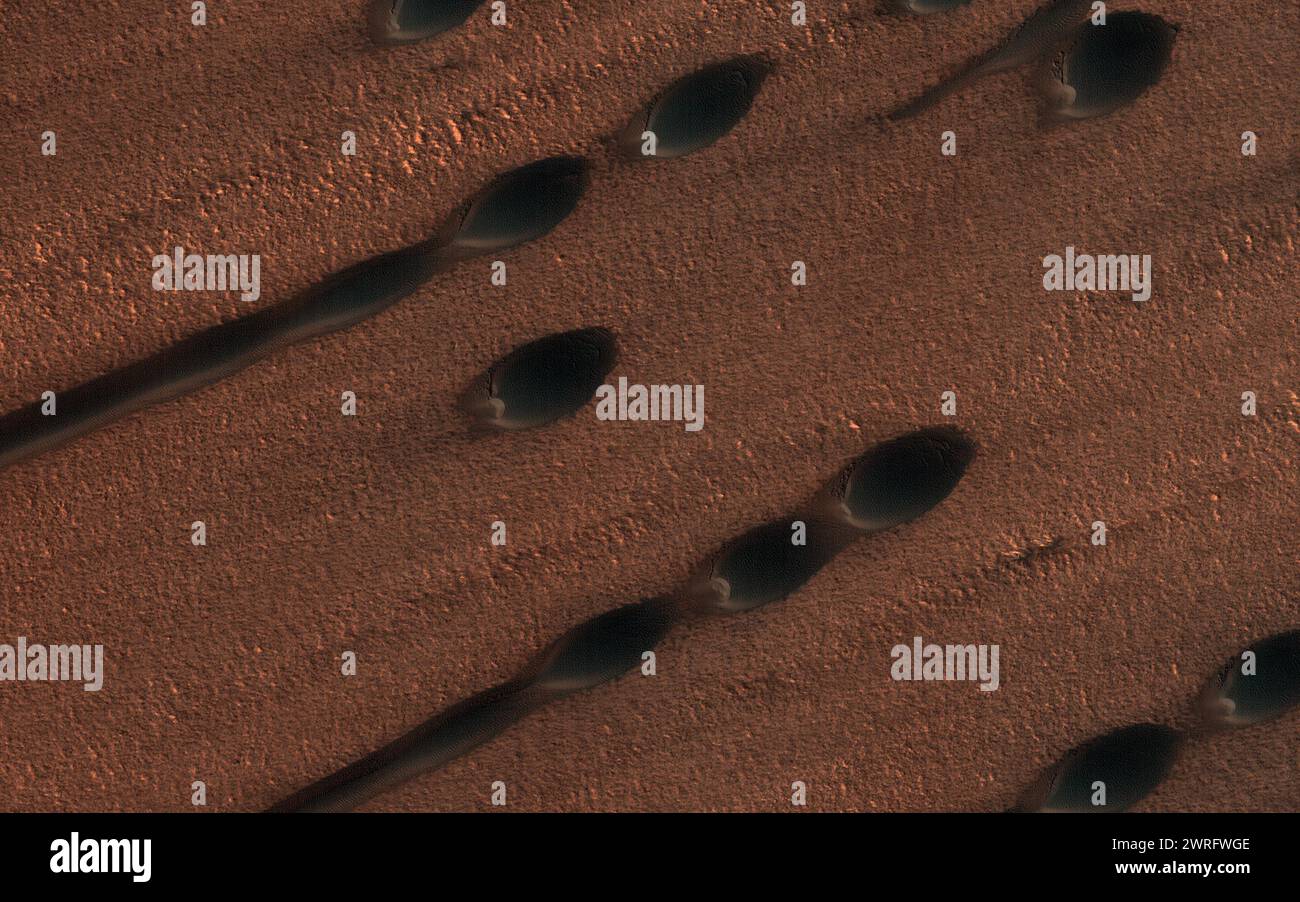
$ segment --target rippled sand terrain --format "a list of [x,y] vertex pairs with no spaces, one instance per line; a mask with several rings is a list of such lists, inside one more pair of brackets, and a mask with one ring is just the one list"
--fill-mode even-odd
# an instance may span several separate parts
[[[1300,474],[1300,347],[1296,243],[1300,229],[1300,8],[1288,3],[1111,3],[1104,38],[1077,0],[976,0],[919,16],[882,0],[807,2],[807,24],[792,24],[790,4],[735,0],[510,0],[503,25],[483,3],[436,37],[394,44],[364,0],[210,3],[206,25],[192,25],[188,3],[57,2],[5,5],[0,35],[0,678],[5,643],[103,645],[103,685],[0,679],[0,810],[189,810],[199,780],[210,811],[317,807],[393,811],[491,811],[495,783],[520,811],[789,811],[796,782],[816,811],[972,811],[1082,807],[1097,773],[1111,782],[1111,805],[1139,811],[1300,811]],[[155,290],[153,260],[180,246],[188,253],[260,255],[260,292]],[[894,679],[894,647],[923,641],[998,646],[1000,684]],[[1150,299],[1088,287],[1046,291],[1044,259],[1066,251],[1151,258]],[[592,388],[619,383],[703,386],[702,424],[602,418]],[[1259,651],[1258,682],[1233,673],[1242,650]],[[798,520],[808,545],[783,541]]]

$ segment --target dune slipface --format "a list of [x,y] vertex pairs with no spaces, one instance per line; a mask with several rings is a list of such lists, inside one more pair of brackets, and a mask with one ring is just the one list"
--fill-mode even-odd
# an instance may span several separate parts
[[[105,644],[104,688],[0,684],[0,803],[17,810],[191,810],[190,781],[207,781],[210,811],[256,810],[359,758],[298,802],[335,811],[372,797],[384,811],[485,810],[489,777],[510,782],[509,811],[790,811],[790,780],[807,781],[812,811],[1004,811],[1056,756],[1120,725],[1189,722],[1178,764],[1140,809],[1300,810],[1292,685],[1269,640],[1299,629],[1294,541],[1299,486],[1293,292],[1300,5],[1134,0],[1178,32],[1166,65],[1156,39],[1119,53],[1089,16],[1092,0],[910,1],[925,14],[885,15],[889,0],[809,2],[802,27],[791,3],[614,0],[509,2],[509,21],[494,26],[488,4],[321,0],[212,4],[206,28],[146,0],[119,0],[108,15],[61,16],[30,2],[4,6],[0,145],[0,464],[26,457],[140,409],[73,448],[0,471],[1,658],[16,638]],[[454,394],[514,349],[589,324],[615,329],[628,379],[707,384],[710,418],[699,434],[667,422],[605,422],[587,405],[536,431],[471,437]],[[983,451],[940,506],[944,468],[917,465],[912,489],[865,492],[844,503],[854,456],[927,422],[957,424]],[[773,65],[771,82],[723,77],[692,120],[691,98],[661,125],[673,163],[632,165],[615,140],[682,76],[758,51]],[[1001,687],[892,682],[888,646],[921,631],[930,642],[1002,643]],[[201,255],[262,255],[267,292],[155,293],[149,259],[180,244]],[[1045,289],[1038,263],[1065,250],[1151,261],[1153,293]],[[1036,129],[1030,78],[1049,74],[1080,103],[1056,130]],[[658,678],[638,676],[634,654],[658,635],[656,597],[688,626],[658,645]],[[487,177],[557,153],[591,156],[592,195],[581,192],[585,166],[539,165],[539,180]],[[767,557],[744,552],[760,523],[792,541]],[[1187,714],[1210,682],[1212,723],[1259,725],[1212,732]],[[624,671],[627,675],[530,720],[538,704]],[[384,13],[379,41],[417,45],[378,48],[365,31],[368,9]],[[966,86],[921,118],[880,120],[899,103],[915,112]],[[510,286],[489,284],[489,261],[510,260]],[[1256,653],[1256,675],[1231,673],[1246,646]],[[717,564],[731,576],[724,601],[709,577]],[[55,392],[58,416],[24,405]],[[938,402],[950,387],[962,400],[951,418]],[[357,322],[355,332],[279,347]],[[356,650],[359,672],[340,673],[340,654]],[[819,564],[848,537],[866,545]],[[733,619],[719,603],[757,606]]]
[[230,376],[284,347],[346,328],[372,316],[414,292],[444,267],[430,243],[423,243],[358,263],[336,274],[291,301],[207,329],[137,363],[57,393],[57,415],[44,416],[39,402],[0,417],[0,468],[54,448],[134,412],[186,394]]
[[873,531],[891,528],[921,516],[948,496],[964,473],[974,454],[972,443],[955,430],[941,428],[920,431],[880,444],[866,455],[849,474],[843,494],[842,507],[848,521],[858,529]]
[[1167,727],[1151,724],[1139,724],[1119,729],[1090,741],[1068,753],[1023,800],[1020,808],[1027,811],[1092,813],[1123,811],[1142,800],[1165,778],[1172,766],[1182,742],[1181,735]]
[[969,60],[952,75],[889,114],[889,118],[897,121],[913,117],[927,110],[945,98],[962,90],[983,77],[1022,66],[1051,52],[1090,9],[1092,0],[1052,0],[1030,16],[995,47]]
[[544,337],[517,348],[490,368],[464,395],[463,402],[467,409],[482,422],[503,429],[515,429],[539,426],[573,414],[589,402],[617,360],[617,348],[613,333],[603,328],[587,328]]
[[787,597],[808,582],[847,545],[866,534],[890,528],[923,515],[949,495],[974,457],[974,446],[959,430],[942,428],[909,433],[875,446],[848,469],[847,476],[833,478],[804,510],[751,530],[723,548],[706,572],[695,578],[693,592],[704,609],[727,613],[755,609]]
[[654,598],[612,610],[576,627],[557,640],[539,659],[533,684],[548,693],[564,694],[592,688],[617,677],[642,663],[643,654],[658,645],[673,623],[676,615],[676,604],[670,599]]
[[[635,667],[677,621],[702,615],[738,613],[779,601],[800,589],[848,544],[865,534],[846,524],[808,513],[756,527],[726,546],[706,568],[671,594],[616,608],[576,626],[550,644],[510,681],[453,706],[386,746],[273,806],[272,811],[343,811],[421,773],[436,769],[497,735],[530,712],[556,698],[600,685]],[[953,444],[963,440],[955,430],[938,431]],[[931,430],[902,437],[887,446],[932,434]]]
[[1054,63],[1052,74],[1052,105],[1049,112],[1061,118],[1080,119],[1106,115],[1132,103],[1160,80],[1169,62],[1176,33],[1174,28],[1158,17],[1139,12],[1124,11],[1108,13],[1105,25],[1082,24],[1077,27]]
[[418,775],[440,767],[500,734],[539,706],[545,699],[522,683],[508,683],[484,692],[455,705],[382,748],[303,789],[269,809],[273,812],[325,812],[346,811]]
[[369,11],[370,34],[374,42],[382,44],[404,44],[424,40],[460,25],[478,8],[483,5],[484,0],[371,0]]
[[[438,272],[463,259],[485,253],[501,251],[544,236],[572,212],[586,184],[586,162],[576,157],[553,157],[520,167],[495,180],[449,219],[433,239],[367,260],[334,274],[292,301],[207,329],[147,359],[63,392],[60,411],[55,416],[45,416],[40,401],[0,418],[0,467],[42,453],[138,410],[180,396],[230,376],[284,347],[352,326],[380,312],[414,292]],[[553,399],[573,387],[544,394]]]
[[1280,717],[1300,703],[1300,631],[1293,631],[1264,639],[1249,646],[1226,663],[1219,677],[1208,686],[1203,701],[1209,719],[1214,723],[1227,726],[1254,724]]
[[380,749],[301,790],[269,810],[276,812],[320,812],[348,810],[418,775],[440,767],[492,739],[548,701],[611,681],[641,663],[643,654],[659,643],[677,618],[677,604],[670,598],[652,598],[607,612],[573,628],[536,656],[515,679],[458,703]]
[[751,610],[782,599],[796,591],[816,575],[854,536],[828,522],[794,517],[755,528],[724,548],[710,573],[709,582],[717,597],[713,605],[718,611],[731,612]]
[[541,160],[516,169],[495,180],[448,220],[442,230],[440,257],[458,259],[501,251],[544,236],[573,212],[587,184],[587,163],[580,157],[562,156]]
[[[635,158],[672,158],[684,156],[710,146],[729,133],[745,117],[771,67],[762,57],[750,54],[715,64],[681,78],[668,87],[644,112],[635,117],[626,130],[623,141],[626,152]],[[645,154],[644,131],[654,134],[654,154]]]

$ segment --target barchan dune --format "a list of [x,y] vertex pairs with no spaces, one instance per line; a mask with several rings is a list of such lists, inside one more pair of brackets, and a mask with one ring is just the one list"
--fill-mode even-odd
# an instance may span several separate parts
[[[191,810],[197,781],[210,811],[261,811],[275,806],[407,811],[604,811],[789,811],[795,781],[818,811],[1095,810],[1101,781],[1108,810],[1300,810],[1294,635],[1300,624],[1296,558],[1300,365],[1294,326],[1300,7],[1293,3],[1140,0],[1096,27],[1076,0],[806,4],[807,20],[754,0],[602,0],[495,4],[309,0],[223,5],[202,26],[146,0],[121,0],[109,16],[52,16],[42,4],[6,4],[0,38],[12,64],[0,66],[0,285],[0,635],[107,648],[103,685],[0,681],[0,803],[18,811]],[[258,255],[261,292],[154,290],[152,259],[174,251]],[[998,687],[891,677],[891,649],[913,639],[998,651]],[[631,384],[708,388],[704,425],[597,418],[597,390]],[[1044,290],[1043,258],[1067,251],[1138,259],[1151,291]]]

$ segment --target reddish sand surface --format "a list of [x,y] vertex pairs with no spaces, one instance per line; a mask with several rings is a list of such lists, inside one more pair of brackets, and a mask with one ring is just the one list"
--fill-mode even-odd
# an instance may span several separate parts
[[[855,543],[794,597],[756,612],[690,623],[659,646],[656,677],[630,676],[551,705],[449,766],[372,800],[368,810],[488,810],[491,782],[506,781],[510,810],[789,810],[791,782],[807,783],[809,810],[1000,811],[1068,748],[1139,720],[1188,726],[1194,697],[1227,658],[1251,640],[1300,626],[1296,245],[1300,6],[1270,2],[1113,4],[1163,16],[1181,27],[1165,77],[1129,108],[1105,118],[1041,130],[1028,71],[992,76],[905,123],[878,119],[1022,22],[1038,0],[976,1],[948,15],[884,16],[874,2],[810,3],[806,29],[790,25],[784,4],[718,0],[519,0],[501,28],[483,11],[440,39],[393,49],[370,45],[361,1],[213,4],[206,27],[190,26],[187,5],[127,1],[5,5],[0,32],[0,412],[141,358],[201,328],[283,300],[350,263],[421,239],[495,174],[553,153],[589,155],[593,180],[577,211],[549,236],[508,253],[509,285],[491,286],[488,259],[467,262],[378,317],[0,472],[0,641],[103,643],[107,673],[100,693],[65,683],[0,683],[0,808],[8,810],[191,810],[191,782],[206,781],[209,810],[259,810],[514,672],[552,637],[601,611],[673,588],[731,536],[795,508],[870,444],[925,425],[958,425],[981,451],[952,497],[920,521]],[[454,403],[464,385],[509,349],[548,333],[592,325],[615,329],[621,350],[614,378],[706,385],[706,425],[597,421],[591,407],[538,431],[472,437]],[[1141,810],[1300,810],[1300,710],[1275,722],[1195,740]],[[620,162],[607,141],[669,81],[711,62],[754,51],[776,63],[747,118],[715,146],[679,160]],[[890,680],[890,648],[913,638],[1001,645],[1001,689]],[[1153,299],[1140,305],[1123,293],[1043,292],[1041,258],[1065,250],[1153,255]],[[152,291],[150,258],[180,244],[190,252],[261,254],[262,297]],[[358,416],[339,415],[343,390],[358,393]],[[808,285],[790,285],[791,261],[808,262]],[[207,522],[208,546],[190,544],[191,521]],[[1093,520],[1109,524],[1104,548],[1088,541]],[[57,132],[57,157],[39,154],[44,130]],[[357,156],[339,154],[342,131],[356,131]],[[507,547],[488,542],[496,519],[508,523]],[[1258,156],[1240,154],[1244,130],[1258,133]],[[958,135],[956,158],[938,152],[946,129]],[[958,393],[957,417],[939,412],[945,390]],[[345,650],[357,652],[358,675],[339,674]],[[1246,390],[1258,394],[1258,416],[1240,414]]]

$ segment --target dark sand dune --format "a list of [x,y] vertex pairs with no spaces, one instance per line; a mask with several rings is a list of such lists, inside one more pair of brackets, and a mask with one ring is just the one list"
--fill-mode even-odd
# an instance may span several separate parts
[[[1040,4],[975,2],[930,15],[884,14],[873,4],[810,4],[806,29],[746,0],[512,4],[508,26],[491,26],[485,5],[436,38],[379,48],[360,2],[227,5],[199,30],[178,10],[128,0],[85,4],[77,17],[12,3],[0,28],[0,413],[122,370],[207,330],[273,309],[359,262],[424,241],[496,176],[544,158],[583,156],[589,182],[560,229],[501,254],[510,279],[492,284],[493,252],[462,261],[351,328],[290,345],[223,379],[0,470],[0,641],[102,642],[108,667],[102,692],[53,682],[0,690],[0,807],[16,810],[189,810],[191,782],[206,781],[210,810],[263,810],[536,665],[555,698],[518,719],[508,692],[493,708],[510,730],[364,804],[370,810],[479,810],[502,779],[516,810],[782,810],[799,779],[814,810],[1006,810],[1071,751],[1138,723],[1191,735],[1156,785],[1132,788],[1133,810],[1300,810],[1296,707],[1274,711],[1290,682],[1235,696],[1271,715],[1252,726],[1202,732],[1199,696],[1243,647],[1300,627],[1296,558],[1300,393],[1295,326],[1296,162],[1300,12],[1292,5],[1151,0],[1128,8],[1179,26],[1158,78],[1079,82],[1101,115],[1041,125],[1043,60],[987,74],[904,120],[886,118],[1015,33]],[[691,619],[658,641],[658,674],[593,685],[626,662],[553,642],[612,610],[671,592],[714,551],[817,498],[829,475],[882,442],[925,427],[955,427],[980,446],[958,489],[923,516],[814,562],[794,561],[788,598],[738,615]],[[618,336],[612,379],[706,385],[707,425],[597,421],[590,403],[541,428],[468,434],[463,390],[529,341],[599,326]],[[769,66],[758,90],[719,90],[710,133],[672,132],[684,156],[631,163],[616,141],[681,77],[751,56]],[[1002,687],[891,681],[890,649],[912,639],[1001,645]],[[196,253],[260,253],[262,295],[152,291],[150,259],[179,245]],[[1137,304],[1125,292],[1043,291],[1041,259],[1065,251],[1152,255],[1153,298]],[[57,156],[39,155],[44,131],[57,132]],[[340,415],[342,393],[356,393],[357,416]],[[357,156],[340,154],[343,131],[356,133]],[[1258,135],[1258,155],[1241,155],[1244,131]],[[1107,545],[1091,544],[1093,521],[1107,523]],[[508,524],[507,545],[491,544],[493,522]],[[196,520],[207,524],[207,546],[190,544]],[[340,674],[345,651],[357,653],[357,675]],[[1257,415],[1241,415],[1244,391],[1257,395]],[[939,153],[950,129],[959,153]]]

